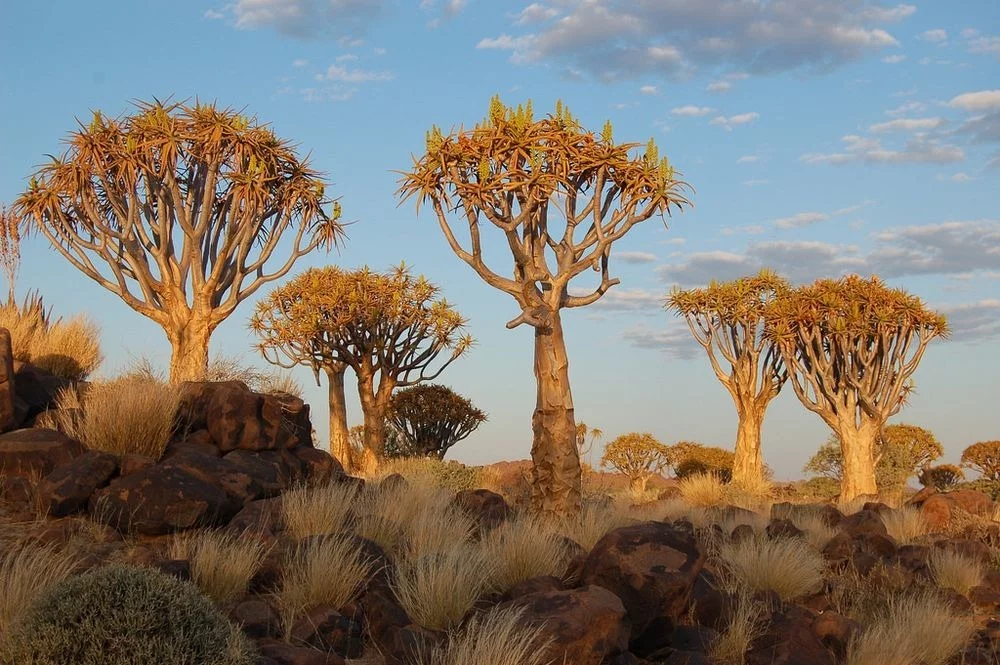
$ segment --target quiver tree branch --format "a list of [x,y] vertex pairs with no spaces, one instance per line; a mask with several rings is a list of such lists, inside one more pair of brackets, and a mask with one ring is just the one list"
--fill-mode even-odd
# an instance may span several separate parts
[[[42,167],[31,179],[28,190],[17,199],[16,208],[78,270],[163,327],[173,348],[171,380],[199,379],[206,369],[208,340],[213,330],[262,285],[286,275],[297,259],[314,250],[333,248],[343,233],[338,204],[326,196],[322,176],[297,155],[291,144],[278,138],[270,128],[238,112],[200,103],[193,104],[138,102],[134,114],[115,119],[95,111],[92,121],[69,135],[67,152]],[[281,238],[292,240],[279,247]]]

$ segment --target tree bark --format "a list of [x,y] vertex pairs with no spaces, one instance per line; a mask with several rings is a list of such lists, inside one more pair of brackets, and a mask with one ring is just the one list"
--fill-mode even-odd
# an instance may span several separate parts
[[355,467],[353,452],[350,444],[347,417],[344,379],[345,369],[337,370],[328,368],[326,372],[328,379],[329,427],[329,438],[330,452],[341,464],[348,473],[353,472]]
[[378,469],[385,456],[385,440],[388,408],[394,386],[382,375],[377,390],[374,385],[374,374],[362,368],[358,378],[358,389],[364,420],[362,464],[364,471],[371,473]]
[[577,436],[568,370],[568,361],[559,312],[552,313],[549,327],[535,327],[535,344],[534,367],[537,385],[536,404],[532,419],[533,437],[532,453],[533,467],[533,508],[542,514],[564,516],[578,513],[581,503],[581,468],[576,440]]
[[840,427],[838,433],[841,442],[843,458],[843,472],[841,482],[841,501],[851,501],[862,495],[876,495],[878,491],[875,474],[874,448],[879,429],[866,422],[857,428],[853,422]]
[[646,473],[644,473],[629,479],[630,485],[630,491],[633,498],[637,500],[641,499],[645,493],[648,482],[651,476]]
[[185,381],[199,381],[204,380],[208,366],[208,353],[209,343],[213,327],[208,321],[200,318],[191,318],[174,329],[167,331],[167,336],[172,348],[172,352],[170,364],[170,383],[177,383]]
[[738,408],[739,421],[735,447],[732,477],[732,482],[752,487],[759,485],[763,479],[763,465],[761,451],[761,432],[764,413],[758,412],[752,406],[744,408]]

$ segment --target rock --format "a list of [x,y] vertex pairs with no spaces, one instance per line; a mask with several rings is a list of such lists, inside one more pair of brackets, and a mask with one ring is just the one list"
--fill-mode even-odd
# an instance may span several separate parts
[[675,649],[682,651],[697,652],[707,653],[713,643],[719,636],[719,632],[713,629],[706,627],[697,625],[695,626],[677,626],[670,635],[669,640],[670,645]]
[[81,455],[60,464],[40,481],[37,491],[40,506],[47,510],[49,515],[56,517],[63,517],[85,509],[89,499],[95,490],[107,484],[116,473],[118,466],[116,458],[111,454],[95,451],[87,451]]
[[896,543],[890,536],[873,533],[860,533],[852,538],[854,550],[871,554],[882,559],[888,559],[895,556],[897,552]]
[[797,528],[790,520],[777,518],[772,518],[766,529],[766,534],[769,539],[786,538],[794,538],[803,536],[803,531]]
[[230,521],[227,526],[228,530],[235,532],[251,531],[274,534],[284,528],[281,511],[281,497],[276,497],[248,502]]
[[491,530],[509,518],[513,511],[502,496],[485,489],[475,489],[473,490],[460,490],[453,499],[453,505],[459,508],[477,523],[482,530]]
[[813,630],[814,618],[808,610],[792,606],[784,612],[774,614],[764,635],[754,641],[746,656],[746,665],[835,665],[833,655],[816,636]]
[[819,615],[812,623],[812,631],[814,636],[841,661],[845,658],[848,644],[854,633],[858,630],[859,626],[857,622],[832,611],[828,611]]
[[174,454],[160,465],[178,467],[223,490],[231,500],[241,508],[247,503],[263,497],[264,491],[260,483],[239,466],[231,461],[192,449],[188,449]]
[[859,534],[868,533],[878,534],[883,536],[887,535],[887,531],[883,522],[880,517],[879,513],[873,510],[864,510],[864,509],[844,518],[839,525],[841,529],[845,531],[852,537]]
[[97,520],[123,531],[151,536],[162,535],[178,530],[226,523],[240,508],[219,487],[176,465],[166,464],[155,466],[114,481],[106,488],[92,494],[88,511]]
[[968,598],[973,605],[980,609],[986,609],[989,613],[993,613],[1000,605],[1000,591],[988,586],[977,586],[970,589],[968,594]]
[[11,338],[9,330],[5,328],[0,328],[0,433],[15,429],[19,424],[15,407],[15,392],[13,360]]
[[191,570],[189,561],[180,559],[174,560],[170,560],[158,561],[154,566],[155,568],[182,581],[191,581]]
[[992,556],[990,548],[985,544],[978,541],[967,539],[955,539],[937,541],[933,546],[938,549],[943,549],[980,563],[986,566],[990,566]]
[[905,502],[905,505],[919,507],[925,501],[932,496],[938,493],[938,491],[932,487],[924,487]]
[[946,528],[951,519],[953,509],[957,506],[956,502],[946,494],[941,493],[937,493],[924,500],[920,506],[920,513],[930,530],[935,531],[940,531]]
[[313,648],[296,646],[267,638],[258,642],[261,655],[272,660],[279,665],[345,665],[346,661],[338,655],[319,651]]
[[756,533],[753,528],[753,527],[747,524],[740,524],[735,527],[730,535],[731,542],[737,543],[752,539],[756,537]]
[[250,599],[239,603],[231,611],[230,616],[234,623],[240,626],[247,635],[253,638],[260,638],[279,635],[280,629],[280,618],[277,612],[266,602],[256,599]]
[[164,459],[191,452],[195,452],[214,457],[221,457],[222,453],[218,446],[215,445],[210,434],[207,430],[202,429],[188,434],[177,440],[170,442],[164,452]]
[[896,559],[897,565],[914,575],[921,576],[928,576],[930,573],[928,561],[930,552],[930,548],[924,545],[915,545],[911,544],[902,546],[897,550]]
[[309,446],[298,446],[290,451],[301,464],[306,479],[315,483],[342,479],[346,474],[339,461],[326,451]]
[[582,583],[601,586],[609,590],[620,598],[632,623],[630,641],[638,638],[658,618],[665,618],[675,621],[687,607],[693,585],[705,561],[705,556],[699,549],[693,535],[674,526],[656,522],[647,522],[610,531],[598,542],[587,557],[581,577]]
[[40,428],[26,428],[0,434],[0,476],[19,476],[27,478],[40,478],[49,474],[59,465],[83,454],[85,449],[80,443],[55,430]]
[[119,472],[120,476],[124,477],[148,468],[156,464],[156,460],[148,456],[131,453],[122,456],[119,462],[120,469]]
[[409,487],[409,483],[404,476],[398,473],[392,473],[381,479],[378,483],[378,490],[382,493],[391,493],[403,491]]
[[376,589],[369,588],[361,597],[360,602],[367,632],[373,639],[378,640],[378,636],[387,633],[392,626],[397,628],[409,625],[411,621],[405,610],[397,603],[388,590]]
[[993,509],[993,502],[987,494],[979,491],[968,489],[958,489],[947,492],[946,495],[960,508],[965,511],[974,515],[981,515],[988,514]]
[[867,502],[862,506],[862,510],[870,511],[875,513],[880,516],[884,514],[890,513],[894,510],[889,506],[881,502],[875,501]]
[[[31,505],[31,512],[34,512],[34,507],[35,491],[34,486],[27,478],[19,476],[4,476],[0,475],[0,503]],[[32,518],[36,517],[32,514]]]
[[363,651],[362,626],[331,608],[324,606],[317,606],[302,614],[296,621],[291,630],[291,642],[311,646],[324,651],[331,651],[345,658],[358,658]]
[[599,586],[586,585],[578,589],[563,591],[541,591],[519,597],[508,604],[524,611],[522,619],[526,624],[541,627],[541,640],[551,640],[544,660],[556,663],[572,663],[576,665],[600,665],[608,659],[628,651],[630,625],[623,602],[613,593]]
[[429,653],[444,640],[444,634],[413,624],[405,626],[392,626],[385,633],[381,634],[376,642],[383,658],[384,665],[411,665],[418,660],[421,654]]
[[508,591],[506,595],[506,599],[514,599],[534,593],[543,592],[551,592],[562,591],[563,587],[561,582],[558,578],[551,576],[540,576],[527,579],[517,584]]
[[[236,450],[225,455],[223,459],[231,463],[256,481],[260,485],[264,497],[272,497],[291,487],[300,477],[301,467],[292,468],[282,456],[278,455],[242,450]],[[298,460],[293,457],[297,465]]]
[[72,385],[69,380],[55,376],[41,369],[27,363],[14,361],[13,365],[14,373],[14,381],[15,427],[27,427],[34,421],[36,417],[55,404],[60,391]]

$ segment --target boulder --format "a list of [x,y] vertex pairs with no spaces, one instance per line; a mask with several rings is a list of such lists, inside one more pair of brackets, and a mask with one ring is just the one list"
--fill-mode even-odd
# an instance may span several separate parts
[[859,628],[859,624],[851,619],[832,611],[828,611],[819,615],[812,623],[812,631],[814,636],[828,649],[833,652],[839,662],[845,658],[848,644],[852,636]]
[[99,488],[107,484],[114,476],[118,468],[117,460],[112,454],[95,451],[87,451],[81,455],[58,465],[54,470],[43,478],[37,487],[37,494],[40,504],[52,517],[63,517],[85,509],[92,494]]
[[16,428],[19,424],[15,408],[15,392],[13,358],[10,332],[5,328],[0,328],[0,433],[9,431]]
[[300,462],[305,478],[314,483],[341,479],[346,475],[341,463],[328,452],[311,446],[298,446],[290,451],[295,458]]
[[323,651],[331,651],[345,658],[357,658],[363,653],[362,626],[358,623],[329,607],[321,605],[304,612],[295,622],[291,629],[290,638],[292,643],[316,648]]
[[150,467],[156,464],[156,460],[151,457],[139,454],[130,453],[123,455],[119,461],[119,473],[122,477],[127,476]]
[[836,665],[833,655],[816,635],[813,629],[815,617],[807,609],[791,606],[786,611],[774,614],[764,635],[755,640],[745,659],[746,665]]
[[699,549],[693,534],[678,527],[657,522],[647,522],[611,531],[598,541],[586,559],[581,576],[581,583],[601,586],[609,590],[620,598],[632,623],[629,641],[636,639],[658,619],[664,618],[674,622],[687,608],[694,583],[705,562],[705,555]]
[[55,430],[40,428],[26,428],[0,434],[0,476],[19,476],[27,478],[42,477],[52,472],[57,466],[83,454],[85,449],[80,443]]
[[778,518],[772,518],[769,523],[766,529],[766,536],[771,539],[802,537],[803,531],[797,528],[790,520]]
[[863,509],[855,513],[844,518],[839,524],[840,528],[848,533],[851,537],[864,533],[871,533],[885,536],[887,533],[886,527],[877,511]]
[[955,501],[946,494],[942,493],[938,493],[929,497],[920,504],[920,513],[930,530],[935,531],[940,531],[946,528],[951,519],[953,509],[958,506]]
[[981,515],[988,514],[993,508],[993,502],[987,494],[979,491],[968,489],[958,489],[947,492],[946,495],[961,509],[974,515]]
[[227,523],[240,507],[218,486],[176,465],[161,464],[114,481],[106,488],[96,491],[91,498],[88,510],[94,518],[120,530],[150,536],[164,535],[178,530]]
[[58,377],[32,365],[15,360],[13,364],[14,374],[14,387],[15,427],[26,427],[31,425],[37,416],[54,405],[61,390],[72,385],[68,379]]
[[502,496],[486,489],[469,489],[458,491],[453,500],[453,505],[460,509],[478,524],[482,530],[491,530],[503,522],[511,516],[512,510]]
[[524,612],[522,619],[525,623],[541,627],[541,640],[550,640],[544,660],[556,663],[572,663],[576,665],[599,665],[614,657],[627,651],[631,626],[622,601],[614,594],[600,586],[586,585],[578,589],[562,591],[540,591],[522,596],[508,603]]
[[239,466],[231,461],[190,449],[175,454],[160,465],[179,468],[223,490],[230,499],[241,508],[247,503],[263,497],[264,491],[260,483]]
[[230,617],[234,623],[241,627],[246,634],[253,638],[260,638],[276,636],[280,633],[280,617],[271,605],[259,599],[249,599],[238,604],[231,610]]
[[259,649],[262,656],[271,660],[278,665],[345,665],[346,661],[336,654],[323,652],[311,647],[297,646],[271,639],[266,637],[258,642]]
[[273,451],[257,452],[242,450],[236,450],[225,455],[223,460],[230,463],[256,481],[260,487],[264,497],[273,497],[292,486],[295,482],[301,478],[301,468],[297,459],[291,456],[296,466],[289,463],[288,459]]

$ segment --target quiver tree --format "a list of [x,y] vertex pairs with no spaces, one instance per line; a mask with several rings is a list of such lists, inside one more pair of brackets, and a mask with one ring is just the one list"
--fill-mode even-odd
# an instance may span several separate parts
[[825,279],[790,291],[770,303],[765,312],[766,329],[782,355],[795,393],[803,404],[822,418],[839,438],[843,455],[842,500],[849,500],[877,492],[875,473],[875,445],[886,420],[900,410],[912,389],[911,379],[931,339],[949,334],[944,316],[927,309],[919,299],[902,290],[889,288],[875,276],[867,279],[851,275],[837,280]]
[[738,421],[732,475],[735,482],[757,485],[763,478],[763,463],[761,455],[761,430],[767,406],[779,393],[787,378],[787,371],[773,340],[764,334],[763,314],[765,307],[789,288],[787,281],[770,271],[762,270],[758,275],[721,283],[713,282],[706,288],[673,291],[666,306],[683,316],[694,338],[706,351],[716,376],[730,394],[736,406]]
[[[680,193],[685,186],[651,140],[643,154],[635,154],[636,143],[615,143],[609,123],[599,137],[584,129],[560,102],[552,115],[535,120],[531,106],[509,109],[495,96],[486,119],[471,129],[460,129],[445,136],[436,126],[426,134],[426,151],[403,176],[398,193],[403,201],[415,196],[418,206],[429,201],[450,248],[491,286],[512,296],[521,312],[506,325],[509,329],[525,323],[535,331],[534,369],[537,383],[536,404],[532,420],[533,502],[537,510],[564,515],[579,510],[581,474],[561,310],[593,304],[618,281],[610,276],[611,245],[629,232],[635,225],[689,203]],[[506,246],[512,257],[512,272],[488,266],[484,244]],[[570,280],[590,270],[600,274],[600,282],[583,294],[569,292]],[[461,241],[455,228],[468,228],[468,240]]]
[[331,451],[348,469],[356,466],[350,451],[344,403],[343,370],[349,366],[357,376],[359,396],[364,418],[364,465],[374,468],[384,457],[385,429],[393,391],[435,379],[445,368],[472,345],[471,337],[463,333],[466,320],[445,300],[439,297],[439,289],[422,276],[415,277],[403,265],[383,274],[366,268],[347,272],[334,267],[310,269],[268,295],[258,305],[249,326],[262,340],[257,346],[268,361],[286,367],[304,363],[318,373],[323,370],[330,380]]
[[673,467],[675,476],[679,479],[700,474],[709,474],[715,476],[724,482],[729,482],[732,478],[732,474],[734,462],[734,452],[714,446],[708,446],[694,442],[681,441],[668,447],[669,451],[669,463]]
[[172,347],[170,381],[201,379],[207,367],[210,334],[243,301],[263,285],[288,273],[296,259],[316,249],[333,247],[342,233],[338,205],[328,198],[320,175],[268,127],[238,112],[199,103],[191,105],[140,102],[135,113],[115,120],[95,111],[92,122],[69,135],[67,152],[40,168],[15,206],[74,267],[119,297],[130,307],[162,326]]
[[919,482],[925,487],[934,489],[940,491],[946,491],[952,489],[961,481],[965,478],[963,470],[958,466],[951,464],[940,464],[942,465],[924,467],[919,476]]
[[8,288],[7,304],[13,306],[15,302],[15,285],[20,262],[20,247],[22,220],[15,214],[14,210],[0,203],[0,266],[7,280]]
[[978,472],[982,477],[992,481],[1000,481],[1000,440],[976,442],[963,451],[960,462],[962,466]]
[[604,433],[602,429],[589,427],[585,422],[578,422],[576,426],[577,430],[577,440],[578,452],[581,460],[586,459],[589,467],[590,454],[594,444],[602,438]]
[[413,456],[431,457],[443,459],[448,449],[466,438],[487,418],[486,414],[474,406],[470,400],[441,385],[423,384],[397,391],[392,397],[388,417],[390,422],[398,433],[403,447]]
[[633,496],[642,495],[649,480],[669,465],[669,448],[660,442],[649,433],[633,433],[622,434],[607,444],[601,460],[601,466],[614,469],[628,478]]

